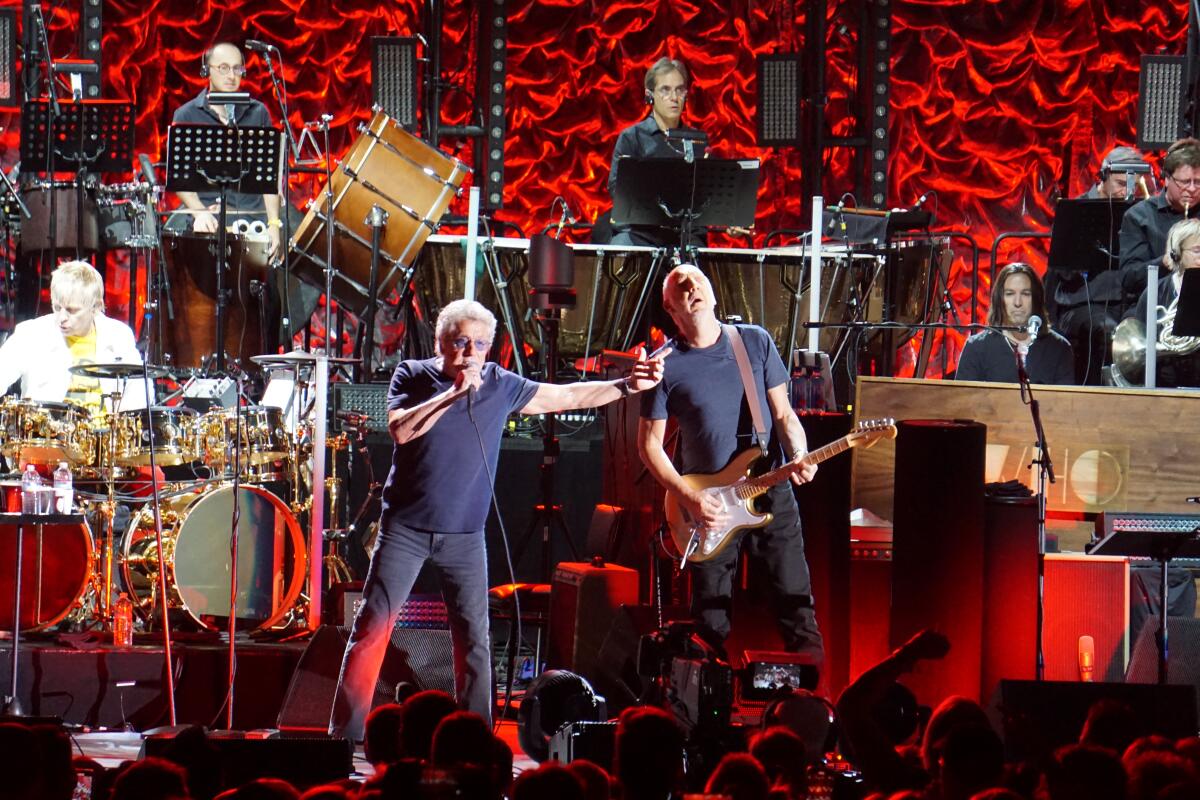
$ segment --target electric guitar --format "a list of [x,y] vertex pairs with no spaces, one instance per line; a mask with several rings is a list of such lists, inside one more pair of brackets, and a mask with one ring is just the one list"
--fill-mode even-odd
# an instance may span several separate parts
[[734,457],[725,468],[716,473],[683,475],[683,480],[693,488],[702,490],[719,501],[728,517],[725,527],[718,529],[705,529],[669,492],[665,498],[665,514],[673,542],[683,564],[709,560],[736,538],[734,534],[743,529],[763,526],[771,520],[771,514],[756,512],[752,501],[773,486],[786,480],[805,465],[817,464],[854,447],[870,447],[882,438],[896,438],[897,432],[893,419],[861,421],[852,432],[834,442],[810,452],[799,462],[790,462],[760,476],[750,477],[751,469],[762,453],[758,447],[746,450]]

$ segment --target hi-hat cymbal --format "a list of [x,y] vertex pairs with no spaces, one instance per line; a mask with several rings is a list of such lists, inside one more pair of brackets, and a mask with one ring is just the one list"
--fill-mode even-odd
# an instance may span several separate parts
[[[269,354],[253,356],[249,359],[254,363],[264,366],[280,366],[307,365],[316,364],[319,355],[300,350],[294,350],[288,353],[280,354]],[[350,357],[330,357],[326,360],[332,364],[358,364],[362,359]]]
[[136,377],[146,374],[153,378],[166,376],[170,374],[170,370],[166,367],[154,365],[145,365],[133,362],[117,362],[113,363],[103,363],[81,364],[70,367],[69,370],[72,374],[93,379],[116,379]]

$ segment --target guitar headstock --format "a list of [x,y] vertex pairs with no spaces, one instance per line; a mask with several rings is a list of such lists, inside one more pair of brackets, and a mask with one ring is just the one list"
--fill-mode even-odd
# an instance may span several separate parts
[[847,437],[851,446],[870,447],[883,438],[894,439],[897,435],[897,429],[893,418],[880,418],[879,419],[863,420],[858,423]]

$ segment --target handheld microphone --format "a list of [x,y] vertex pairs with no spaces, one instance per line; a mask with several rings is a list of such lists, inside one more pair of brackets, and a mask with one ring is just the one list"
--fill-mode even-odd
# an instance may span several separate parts
[[1027,322],[1025,329],[1033,338],[1037,338],[1043,323],[1042,319],[1037,315],[1032,315]]
[[250,51],[266,54],[272,52],[279,52],[276,46],[254,39],[245,40],[245,48]]
[[667,350],[676,346],[676,339],[672,337],[667,339],[664,343],[646,356],[646,360],[651,360],[657,357]]
[[1094,638],[1089,635],[1081,635],[1078,640],[1078,668],[1081,682],[1093,682],[1093,677],[1095,662],[1095,647]]

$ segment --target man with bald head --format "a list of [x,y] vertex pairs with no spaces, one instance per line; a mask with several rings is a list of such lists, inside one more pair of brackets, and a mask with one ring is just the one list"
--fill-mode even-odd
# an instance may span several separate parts
[[[708,278],[695,266],[684,264],[674,269],[663,282],[663,305],[678,330],[674,352],[665,360],[662,382],[643,393],[638,432],[638,448],[648,470],[690,516],[717,530],[727,522],[727,513],[714,497],[689,486],[681,475],[717,473],[741,452],[758,445],[740,370],[734,356],[734,332],[743,341],[767,435],[766,457],[759,461],[763,470],[789,462],[795,465],[790,480],[797,485],[812,480],[818,467],[802,463],[808,449],[805,433],[787,395],[788,373],[767,330],[755,325],[722,325],[716,316],[714,291]],[[741,551],[762,564],[771,589],[773,611],[788,651],[810,653],[819,664],[823,657],[823,643],[816,621],[797,503],[790,484],[785,480],[757,499],[758,510],[773,515],[767,526],[746,531],[735,544],[728,546],[706,561],[688,563],[693,573],[691,612],[710,642],[721,643],[729,634],[733,574]],[[677,420],[679,435],[674,461],[667,455],[664,443],[668,416]]]
[[[200,74],[208,79],[208,84],[198,95],[178,109],[173,118],[174,123],[213,125],[236,125],[242,127],[270,127],[272,123],[267,107],[255,99],[246,104],[211,104],[208,97],[210,92],[235,92],[240,90],[245,70],[243,54],[237,46],[227,42],[219,42],[203,54]],[[279,194],[248,194],[231,187],[227,194],[229,223],[239,219],[263,221],[267,226],[268,254],[273,260],[280,251],[282,221],[280,215],[281,203]],[[208,192],[177,192],[183,208],[191,210],[191,229],[199,233],[216,232],[219,190]]]

